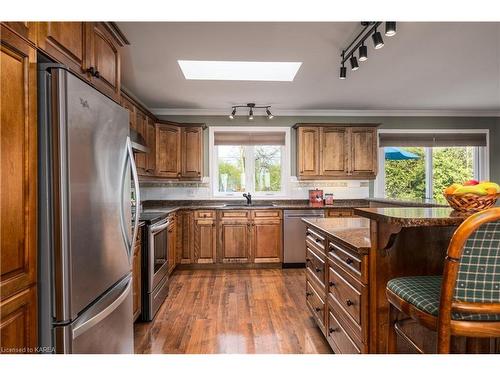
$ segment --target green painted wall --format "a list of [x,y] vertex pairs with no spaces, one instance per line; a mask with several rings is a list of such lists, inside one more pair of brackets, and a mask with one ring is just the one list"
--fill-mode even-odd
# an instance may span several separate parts
[[[380,128],[393,129],[489,129],[490,139],[490,179],[500,183],[500,117],[376,117],[344,117],[278,116],[270,120],[263,116],[256,116],[252,122],[244,117],[237,117],[232,121],[226,116],[158,116],[165,120],[189,123],[204,123],[208,126],[279,126],[290,127],[297,123],[343,123],[347,124],[380,123]],[[291,164],[292,175],[295,175],[296,158],[295,147],[296,142],[295,131],[292,131],[291,136],[292,149]],[[208,154],[208,131],[206,131],[204,141],[206,157]],[[204,174],[208,174],[208,157],[205,158]]]

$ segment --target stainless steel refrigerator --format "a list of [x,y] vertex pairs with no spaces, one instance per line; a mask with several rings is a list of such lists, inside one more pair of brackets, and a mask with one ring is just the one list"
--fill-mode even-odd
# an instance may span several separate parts
[[39,64],[39,213],[39,334],[41,347],[54,347],[55,353],[133,353],[133,331],[131,261],[134,241],[137,235],[137,216],[133,222],[131,215],[131,173],[138,201],[138,183],[129,136],[128,111],[58,64]]

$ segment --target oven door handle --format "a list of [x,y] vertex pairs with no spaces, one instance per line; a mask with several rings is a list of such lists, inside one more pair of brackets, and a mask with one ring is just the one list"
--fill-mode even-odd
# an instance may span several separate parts
[[156,233],[160,232],[166,228],[167,228],[170,223],[170,222],[167,221],[166,223],[159,225],[158,226],[154,225],[150,228],[152,234],[158,234]]

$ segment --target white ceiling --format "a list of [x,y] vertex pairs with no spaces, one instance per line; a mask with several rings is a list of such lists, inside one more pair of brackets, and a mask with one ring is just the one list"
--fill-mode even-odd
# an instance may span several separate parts
[[[198,113],[220,110],[227,112],[230,106],[250,102],[272,105],[274,110],[283,110],[320,112],[325,110],[432,111],[459,111],[500,113],[500,23],[397,23],[397,36],[384,38],[385,46],[379,50],[374,50],[370,39],[368,61],[361,63],[358,71],[352,72],[348,68],[348,79],[338,80],[340,52],[360,30],[360,23],[182,23],[156,22],[118,22],[119,26],[131,43],[123,52],[122,67],[122,84],[155,113],[170,114],[192,111]],[[293,82],[203,81],[186,81],[177,63],[179,59],[192,60],[289,61],[303,62]]]

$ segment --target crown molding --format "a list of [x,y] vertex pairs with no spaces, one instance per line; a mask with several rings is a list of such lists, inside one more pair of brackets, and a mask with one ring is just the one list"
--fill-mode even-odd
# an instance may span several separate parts
[[[277,116],[314,116],[323,117],[327,116],[340,117],[431,117],[500,117],[500,110],[337,110],[333,109],[317,110],[299,110],[275,109],[271,108],[273,114]],[[174,108],[150,108],[151,112],[155,115],[160,116],[226,116],[230,114],[230,108],[216,109],[196,109]]]

